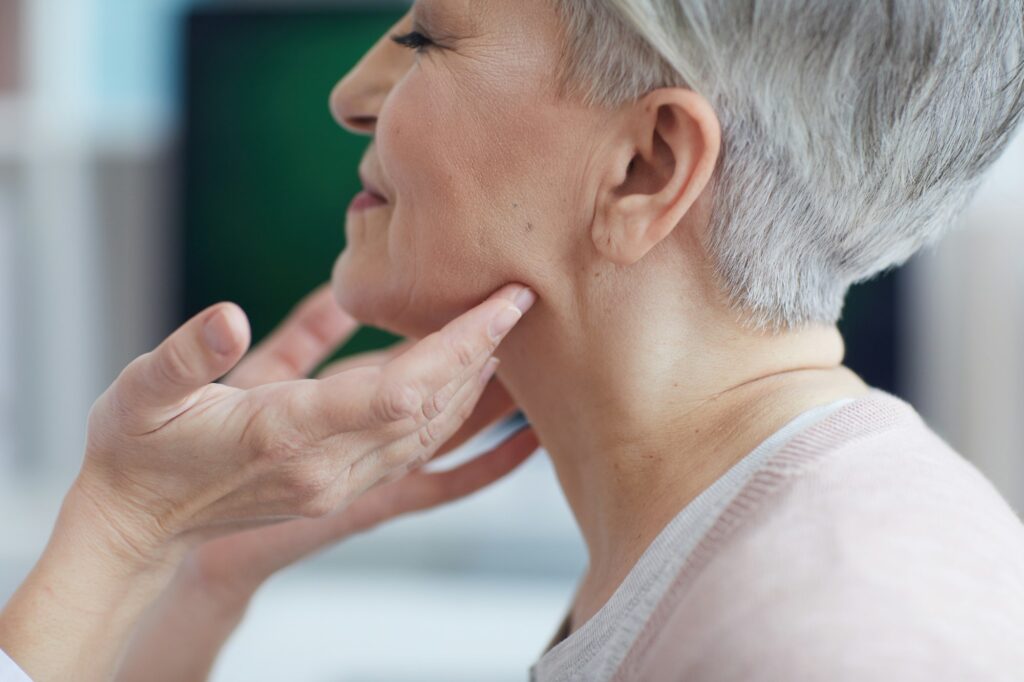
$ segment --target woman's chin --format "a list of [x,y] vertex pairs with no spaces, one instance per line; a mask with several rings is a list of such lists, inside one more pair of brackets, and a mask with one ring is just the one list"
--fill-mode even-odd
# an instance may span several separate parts
[[395,278],[389,276],[388,267],[360,263],[347,251],[336,262],[332,275],[332,288],[335,300],[341,308],[359,322],[403,337],[419,337],[423,335],[422,322],[410,319],[408,292],[404,292]]
[[355,319],[364,325],[380,326],[384,316],[382,308],[381,284],[370,275],[371,269],[360,267],[347,250],[341,254],[334,267],[331,280],[334,297],[339,306]]

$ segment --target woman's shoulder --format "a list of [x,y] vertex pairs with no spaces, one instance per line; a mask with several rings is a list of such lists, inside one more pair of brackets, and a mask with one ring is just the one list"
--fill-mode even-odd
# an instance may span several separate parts
[[[764,514],[750,513],[753,509],[821,504],[824,519],[851,506],[863,513],[880,504],[879,513],[891,511],[891,504],[910,512],[928,506],[937,506],[946,514],[959,516],[969,507],[1011,517],[1013,529],[1021,529],[1020,519],[992,483],[971,463],[939,436],[907,401],[877,388],[870,393],[847,403],[792,437],[765,461],[742,492],[740,502],[724,515],[727,523],[731,514],[742,516],[745,523],[769,520]],[[915,515],[925,522],[935,518],[931,515]]]
[[665,595],[626,662],[627,679],[647,679],[639,672],[654,659],[672,661],[672,671],[687,670],[687,679],[761,679],[742,666],[759,661],[783,667],[771,679],[805,679],[813,667],[829,679],[871,679],[871,667],[881,675],[885,660],[899,672],[903,662],[929,656],[932,663],[945,660],[945,674],[978,673],[969,645],[988,655],[995,666],[1024,665],[1024,654],[1016,644],[1024,639],[1024,524],[987,479],[934,432],[907,402],[878,390],[848,404],[793,438],[762,466],[718,520]]
[[[753,528],[788,530],[776,521],[788,512],[828,531],[863,529],[867,539],[888,537],[904,526],[941,533],[958,525],[978,524],[1006,533],[1019,542],[1024,541],[1024,523],[985,475],[937,434],[907,401],[875,388],[869,395],[846,405],[791,439],[766,464],[743,493],[749,506],[763,505],[766,513],[753,515],[745,521]],[[993,537],[988,532],[976,537],[980,540]]]
[[824,580],[833,574],[882,583],[905,580],[908,587],[930,574],[952,579],[954,574],[991,582],[995,577],[992,562],[1000,562],[1024,601],[1024,523],[992,483],[974,466],[931,429],[910,404],[895,396],[875,389],[871,395],[848,404],[790,440],[760,470],[720,519],[717,540],[709,538],[708,561],[736,561],[752,567],[783,566],[788,579]]

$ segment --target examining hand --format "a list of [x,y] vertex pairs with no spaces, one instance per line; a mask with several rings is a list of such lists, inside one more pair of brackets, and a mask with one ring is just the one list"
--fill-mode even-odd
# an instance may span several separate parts
[[[536,299],[526,287],[510,285],[434,334],[401,350],[346,362],[318,380],[300,378],[319,361],[325,348],[347,336],[356,326],[345,314],[325,315],[329,300],[323,292],[313,297],[281,331],[238,366],[229,379],[235,386],[210,383],[236,366],[250,344],[247,319],[235,305],[220,304],[193,318],[153,351],[135,360],[97,401],[90,415],[87,448],[81,471],[66,497],[44,554],[0,614],[0,647],[36,680],[109,680],[129,635],[158,596],[176,596],[167,586],[196,567],[198,575],[252,589],[279,567],[340,536],[402,512],[431,505],[469,492],[511,468],[534,448],[528,435],[519,435],[502,452],[441,475],[418,474],[384,484],[431,458],[458,435],[496,370],[495,348]],[[171,624],[185,640],[196,630],[189,608],[173,610]],[[239,532],[301,517],[315,518],[316,522],[265,527],[266,536]],[[225,544],[194,553],[181,571],[181,562],[191,548],[226,535]],[[197,664],[173,680],[208,672],[199,649]],[[210,662],[224,639],[213,636]],[[352,503],[371,488],[376,488],[365,503]],[[235,553],[246,562],[247,571],[232,561]],[[265,542],[274,550],[263,554],[258,547]],[[191,592],[202,601],[210,592]]]
[[[484,455],[447,472],[437,473],[397,470],[349,505],[321,518],[294,520],[240,532],[206,542],[192,552],[181,570],[192,573],[184,578],[197,583],[211,595],[233,602],[245,601],[260,584],[278,570],[327,545],[402,514],[427,509],[464,497],[495,481],[511,471],[538,448],[537,439],[527,428]],[[327,289],[320,289],[305,300],[271,337],[242,361],[223,382],[241,389],[304,376],[347,339],[355,325],[337,306]],[[435,458],[447,454],[490,425],[514,413],[515,404],[498,380],[490,381],[470,417],[438,451]],[[325,368],[319,376],[325,378],[363,367],[382,367],[414,347],[411,342],[402,342],[388,349],[348,358]]]
[[[383,363],[358,364],[323,379],[282,381],[244,388],[208,383],[233,368],[247,348],[249,335],[246,319],[237,307],[222,304],[195,317],[151,353],[133,362],[98,401],[92,412],[86,456],[76,487],[116,531],[115,546],[131,560],[145,562],[160,557],[165,546],[188,546],[247,527],[295,517],[321,517],[350,502],[391,474],[426,461],[454,435],[471,413],[498,363],[490,357],[499,342],[533,302],[533,293],[521,286],[509,286],[475,309],[395,357],[382,357]],[[236,381],[255,384],[259,377],[284,378],[280,360],[301,373],[310,358],[297,342],[318,328],[306,326],[286,330],[239,369]],[[353,325],[342,318],[325,335],[337,335]]]
[[[222,646],[241,619],[255,590],[275,572],[355,533],[405,513],[429,508],[466,496],[509,473],[539,447],[535,435],[527,428],[475,460],[444,473],[396,472],[349,505],[321,518],[294,520],[242,531],[208,541],[189,552],[171,585],[141,622],[116,678],[122,682],[205,680]],[[223,382],[243,389],[304,376],[346,341],[356,325],[336,304],[324,287],[308,297],[276,332],[245,358]],[[497,380],[489,383],[471,416],[435,456],[446,454],[498,420],[515,412],[514,402]],[[358,368],[384,366],[414,346],[405,341],[388,349],[348,358],[325,368],[319,376],[328,377]]]

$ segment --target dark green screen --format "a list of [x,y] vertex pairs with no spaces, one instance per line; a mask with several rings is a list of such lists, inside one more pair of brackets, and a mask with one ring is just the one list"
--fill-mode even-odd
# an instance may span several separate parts
[[[188,316],[219,300],[235,300],[249,313],[255,340],[267,334],[302,296],[329,279],[331,268],[343,246],[346,205],[361,188],[356,169],[370,140],[342,130],[332,119],[327,104],[332,87],[402,15],[402,9],[286,10],[231,10],[196,10],[186,19],[185,62],[185,134],[182,165],[184,244],[184,312]],[[377,346],[394,338],[380,332],[365,330],[346,349],[346,353]]]

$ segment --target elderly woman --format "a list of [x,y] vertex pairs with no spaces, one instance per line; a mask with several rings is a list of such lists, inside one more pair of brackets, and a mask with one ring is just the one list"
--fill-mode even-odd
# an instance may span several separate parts
[[[335,297],[355,318],[413,337],[425,336],[507,281],[522,282],[538,294],[537,304],[499,349],[501,390],[491,391],[491,414],[519,405],[552,459],[589,551],[589,565],[558,633],[531,671],[535,680],[716,680],[1013,679],[1024,667],[1024,527],[988,481],[930,430],[909,404],[866,384],[842,364],[844,345],[836,326],[848,287],[906,259],[947,227],[1005,145],[1024,109],[1024,2],[906,2],[674,0],[421,0],[336,87],[330,103],[345,129],[374,137],[360,170],[365,186],[348,213],[349,245],[334,270]],[[139,630],[122,670],[122,679],[201,679],[259,583],[276,568],[343,533],[312,532],[307,544],[234,535],[201,548]]]
[[990,484],[928,428],[908,403],[867,385],[842,364],[844,347],[836,325],[848,287],[906,259],[946,228],[1005,145],[1024,108],[1024,1],[937,0],[926,2],[679,0],[423,0],[334,90],[332,111],[346,129],[374,137],[361,170],[379,205],[349,215],[350,245],[334,271],[339,301],[359,318],[415,336],[434,328],[501,280],[521,281],[537,291],[540,302],[501,348],[500,380],[528,416],[551,458],[588,548],[589,564],[558,634],[532,671],[536,680],[970,680],[1019,678],[1024,670],[1024,527]]

